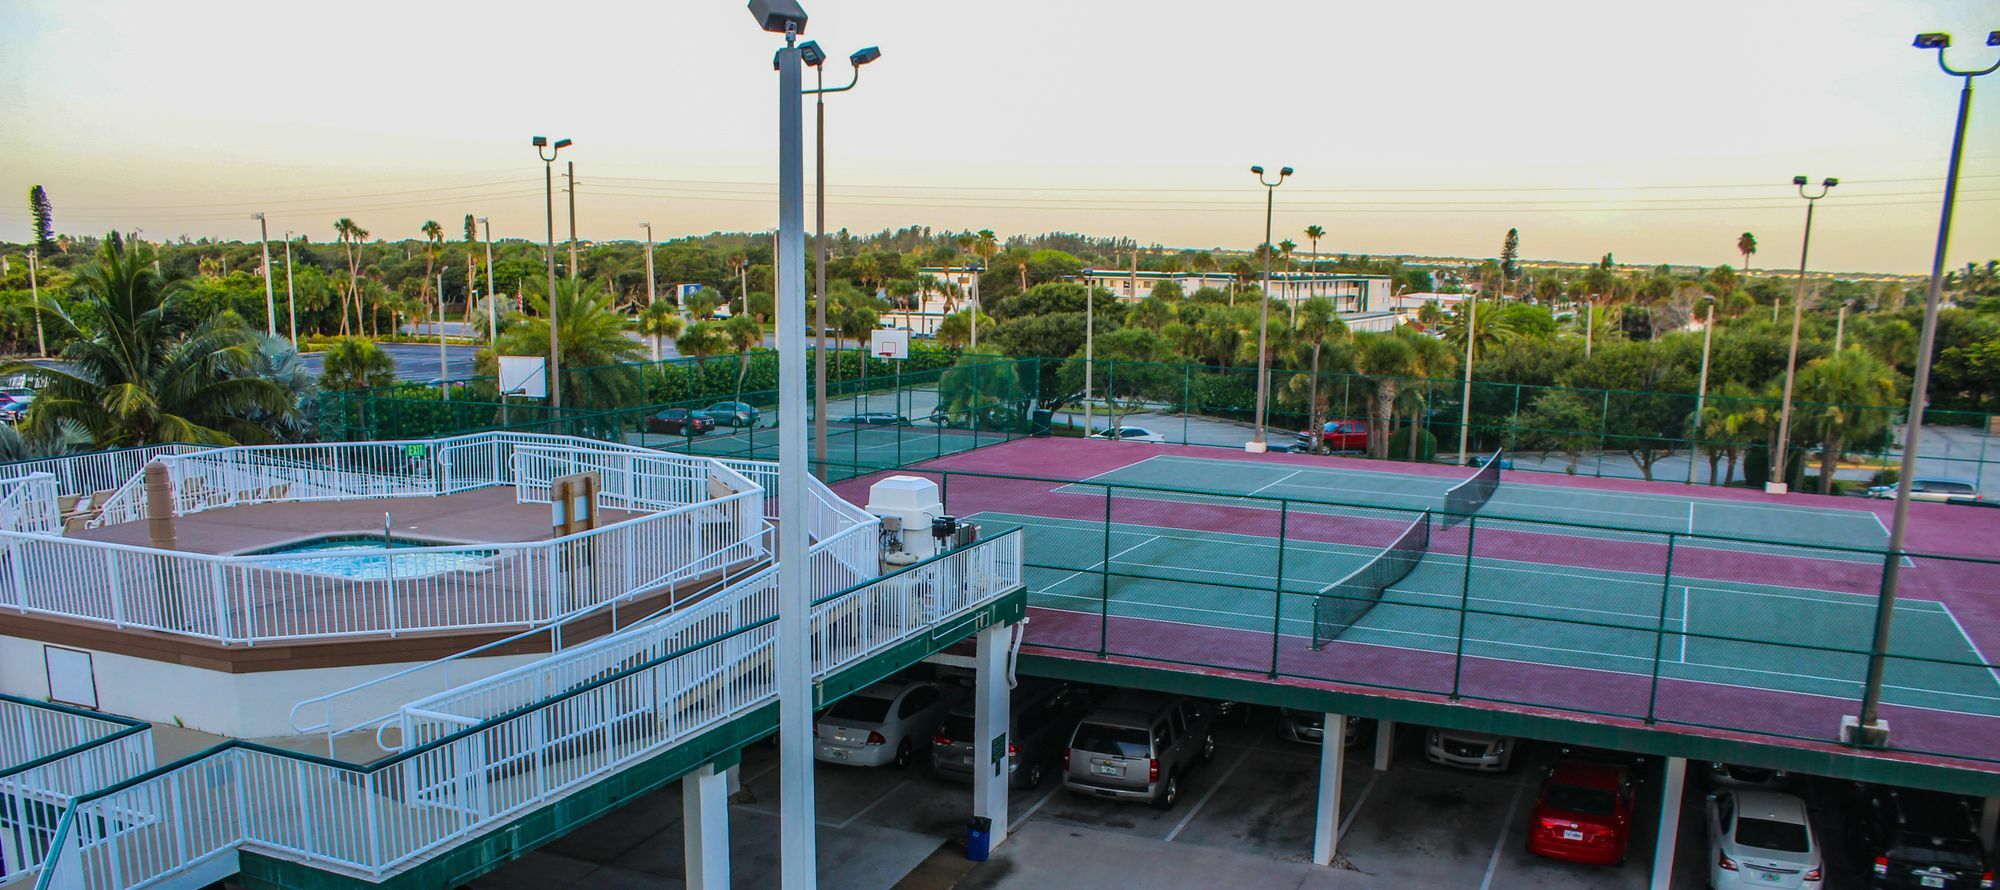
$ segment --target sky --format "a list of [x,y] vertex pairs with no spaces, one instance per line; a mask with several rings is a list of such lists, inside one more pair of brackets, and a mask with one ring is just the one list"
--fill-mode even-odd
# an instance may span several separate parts
[[[2000,26],[2000,0],[1682,0],[1669,4],[1582,2],[1421,2],[805,0],[831,83],[846,83],[848,53],[868,44],[883,50],[853,91],[827,96],[827,227],[865,233],[898,226],[1126,236],[1171,247],[1251,248],[1263,239],[1264,194],[1247,167],[1297,168],[1276,194],[1275,235],[1308,247],[1303,227],[1324,226],[1320,251],[1494,257],[1509,227],[1519,227],[1524,259],[1739,265],[1737,235],[1756,234],[1755,268],[1796,268],[1805,210],[1791,176],[1843,180],[1815,214],[1810,264],[1814,270],[1922,273],[1930,268],[1959,83],[1909,41],[1920,30],[1953,33],[1952,64],[1980,68],[2000,57],[1984,36]],[[588,240],[658,238],[774,227],[778,82],[769,61],[782,39],[759,31],[740,0],[572,0],[563,4],[407,2],[288,3],[7,0],[0,2],[0,122],[10,150],[0,172],[0,240],[28,237],[27,188],[47,187],[61,232],[142,231],[145,238],[257,238],[252,212],[267,212],[273,238],[291,230],[329,241],[333,219],[348,215],[378,238],[415,237],[427,218],[457,238],[465,213],[491,217],[495,238],[545,236],[543,170],[529,137],[574,138],[555,167],[576,163],[577,232]],[[2000,257],[2000,74],[1975,95],[1948,266]],[[566,232],[565,194],[556,193],[558,238]]]

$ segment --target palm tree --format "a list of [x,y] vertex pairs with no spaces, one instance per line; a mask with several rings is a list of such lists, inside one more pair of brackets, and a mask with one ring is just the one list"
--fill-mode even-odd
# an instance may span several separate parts
[[982,259],[982,265],[990,268],[992,258],[1000,252],[1000,246],[995,233],[989,229],[981,229],[975,234],[972,249],[974,253]]
[[324,350],[320,387],[325,390],[348,391],[367,389],[391,385],[395,380],[394,359],[370,339],[354,336],[342,336],[330,342]]
[[1747,275],[1750,268],[1751,257],[1757,252],[1757,243],[1755,235],[1747,231],[1741,234],[1736,243],[1736,249],[1744,258],[1744,270]]
[[1892,408],[1882,407],[1894,404],[1897,398],[1896,375],[1890,367],[1860,348],[1851,347],[1815,360],[1800,370],[1797,381],[1800,401],[1805,403],[1800,419],[1800,429],[1821,443],[1819,488],[1822,494],[1832,493],[1833,475],[1846,444],[1884,439],[1890,429]]
[[655,302],[642,312],[638,320],[638,330],[641,335],[649,337],[652,343],[652,357],[655,362],[661,361],[662,340],[678,337],[684,329],[686,323],[670,303]]
[[1339,316],[1333,300],[1324,296],[1314,296],[1304,301],[1301,307],[1297,325],[1300,337],[1311,343],[1311,352],[1308,399],[1309,430],[1313,432],[1314,451],[1320,450],[1319,432],[1322,422],[1322,409],[1317,395],[1322,349],[1326,340],[1346,334],[1346,326]]
[[359,259],[360,243],[370,235],[350,218],[342,217],[334,223],[339,240],[343,247],[349,271],[347,293],[342,305],[342,335],[349,333],[347,310],[350,301],[354,308],[355,328],[359,329],[363,319],[359,279]]
[[724,350],[725,342],[718,323],[698,318],[687,324],[675,339],[677,351],[684,355],[695,357],[698,368],[705,367],[706,358]]
[[1365,333],[1357,336],[1356,372],[1374,379],[1375,395],[1370,411],[1370,431],[1372,450],[1378,459],[1387,459],[1396,405],[1404,377],[1412,373],[1418,359],[1409,338],[1396,336],[1392,333]]
[[1326,234],[1322,226],[1315,224],[1305,227],[1304,233],[1311,243],[1311,271],[1317,273],[1317,243]]
[[[638,360],[645,348],[625,335],[626,318],[615,310],[614,300],[601,284],[579,279],[560,279],[556,287],[560,348],[566,370],[560,382],[564,406],[585,407],[632,404],[640,395],[644,379],[632,369],[621,365]],[[506,330],[491,350],[482,351],[479,364],[488,369],[497,364],[496,355],[547,356],[549,347],[548,296],[539,292],[528,294],[529,313]]]
[[203,319],[184,334],[176,334],[176,299],[185,285],[152,269],[152,250],[142,244],[121,252],[106,239],[100,246],[97,262],[76,275],[71,308],[50,301],[44,308],[73,339],[62,349],[62,365],[43,367],[15,360],[0,367],[0,373],[33,373],[46,381],[28,416],[29,432],[44,434],[67,423],[88,432],[96,448],[115,448],[166,442],[192,442],[221,445],[270,441],[271,431],[250,418],[289,418],[294,408],[283,387],[262,377],[240,374],[254,362],[255,337],[233,312]]
[[737,314],[721,325],[720,332],[731,349],[738,354],[739,368],[736,386],[739,391],[746,376],[752,350],[762,343],[764,329],[752,318],[746,314]]
[[[936,337],[939,343],[948,349],[961,349],[968,343],[973,322],[972,313],[977,312],[976,307],[950,313],[940,320],[936,333]],[[983,327],[990,327],[993,323],[991,317],[979,312],[978,324]]]
[[[421,226],[421,231],[425,238],[424,251],[426,263],[426,271],[420,287],[419,300],[425,303],[429,302],[431,279],[439,251],[443,244],[443,231],[440,224],[434,220],[428,220]],[[443,297],[441,292],[437,297],[441,305]],[[441,309],[438,315],[442,315]]]
[[[1286,238],[1277,244],[1278,256],[1285,262],[1285,279],[1280,288],[1281,293],[1294,290],[1294,284],[1291,280],[1292,262],[1296,247],[1296,243]],[[1297,307],[1296,301],[1290,301],[1291,320],[1295,323]]]

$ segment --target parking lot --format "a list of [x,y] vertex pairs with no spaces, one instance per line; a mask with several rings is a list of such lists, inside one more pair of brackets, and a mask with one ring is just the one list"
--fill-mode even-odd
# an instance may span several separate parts
[[[1375,770],[1371,723],[1348,753],[1342,788],[1340,858],[1333,869],[1311,865],[1319,748],[1283,738],[1275,710],[1252,708],[1245,717],[1218,723],[1216,757],[1189,778],[1178,805],[1166,810],[1078,795],[1051,776],[1038,788],[1014,790],[1009,798],[1013,832],[987,863],[973,864],[962,857],[972,790],[933,772],[925,756],[906,769],[817,766],[820,886],[831,888],[1266,887],[1644,888],[1648,883],[1662,769],[1658,761],[1640,764],[1628,859],[1622,866],[1587,866],[1541,858],[1526,851],[1524,838],[1540,781],[1562,754],[1555,746],[1527,742],[1505,773],[1475,773],[1426,762],[1423,727],[1401,726],[1395,733],[1390,770]],[[684,872],[679,787],[672,784],[474,883],[491,888],[678,886]],[[731,806],[732,883],[740,888],[777,885],[777,749],[757,743],[743,751],[740,793]],[[1826,862],[1828,889],[1863,886],[1841,843],[1840,783],[1805,780],[1789,788],[1807,798]],[[1674,887],[1705,887],[1709,853],[1702,820],[1707,764],[1689,764]]]

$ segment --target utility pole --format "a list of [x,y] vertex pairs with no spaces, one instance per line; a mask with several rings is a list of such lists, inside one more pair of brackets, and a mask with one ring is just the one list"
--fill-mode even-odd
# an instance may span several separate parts
[[1704,340],[1698,387],[1697,403],[1695,407],[1690,438],[1687,484],[1693,484],[1695,480],[1695,465],[1697,461],[1697,446],[1702,428],[1702,417],[1705,405],[1705,394],[1708,375],[1714,319],[1715,299],[1709,298],[1704,327]]
[[443,286],[444,278],[442,271],[437,272],[438,303],[437,323],[439,354],[439,387],[441,396],[448,396],[447,355],[444,324],[445,318]]
[[654,266],[654,244],[651,226],[649,222],[642,224],[646,233],[646,247],[645,262],[647,279],[648,309],[656,302],[656,288]]
[[495,286],[492,256],[492,243],[490,231],[490,218],[482,217],[477,220],[482,226],[485,254],[488,291],[488,338],[490,343],[497,339],[497,310],[496,306],[499,296]]
[[1476,314],[1477,300],[1474,298],[1465,302],[1467,309],[1465,335],[1466,339],[1465,360],[1459,443],[1458,466],[1465,466],[1468,462],[1469,431],[1471,423],[1471,402],[1472,370],[1474,355],[1474,343],[1476,336]]
[[38,278],[38,249],[30,248],[28,252],[29,266],[29,274],[31,285],[31,299],[35,307],[35,318],[38,356],[43,357],[47,356],[42,319],[42,313],[39,301]]
[[290,339],[295,352],[298,345],[296,317],[296,306],[291,249],[292,231],[287,231],[285,237],[285,255],[288,301],[288,314]]
[[578,244],[576,229],[576,213],[575,204],[577,183],[574,177],[574,162],[567,162],[568,200],[570,265],[568,277],[574,281],[579,275]]
[[573,140],[565,138],[550,144],[546,137],[535,136],[532,143],[545,163],[545,204],[547,224],[545,255],[547,278],[547,306],[550,354],[545,376],[550,408],[559,410],[561,405],[560,392],[560,354],[558,304],[556,289],[553,212],[553,182],[552,165],[561,148],[571,145]]
[[265,213],[259,212],[254,215],[260,225],[260,245],[262,252],[263,272],[266,294],[267,322],[267,335],[275,337],[275,312],[272,276],[268,246],[268,228]]
[[1783,393],[1776,451],[1771,462],[1774,477],[1766,481],[1765,490],[1767,494],[1784,494],[1788,489],[1787,459],[1790,420],[1804,300],[1806,296],[1805,280],[1814,208],[1818,200],[1825,197],[1838,183],[1838,179],[1829,177],[1824,180],[1818,195],[1807,195],[1806,190],[1808,179],[1804,176],[1796,176],[1793,181],[1801,197],[1807,199],[1808,207],[1802,241],[1800,265],[1794,304],[1794,314]]

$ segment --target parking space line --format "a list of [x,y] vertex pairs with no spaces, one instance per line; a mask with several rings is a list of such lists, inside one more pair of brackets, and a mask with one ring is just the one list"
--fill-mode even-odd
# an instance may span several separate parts
[[1237,770],[1259,748],[1259,743],[1252,743],[1229,767],[1188,810],[1165,837],[1165,842],[1171,843],[1192,820],[1200,810]]
[[1495,843],[1480,885],[1480,890],[1489,890],[1509,833],[1511,828],[1514,813],[1517,809],[1527,784],[1517,784],[1506,811],[1506,815],[1502,823],[1502,830]]
[[909,785],[912,780],[904,779],[898,783],[874,801],[857,811],[845,820],[833,827],[842,831],[860,818]]
[[1020,816],[1015,826],[1024,825],[1051,799],[1064,787],[1059,780],[1055,785]]
[[1370,777],[1353,805],[1342,819],[1336,830],[1336,848],[1338,842],[1353,823],[1356,816],[1372,790],[1382,773],[1371,770]]

